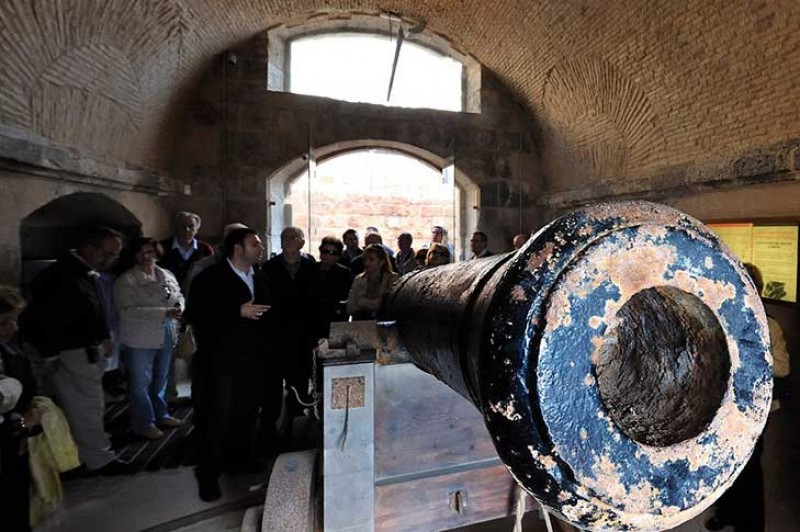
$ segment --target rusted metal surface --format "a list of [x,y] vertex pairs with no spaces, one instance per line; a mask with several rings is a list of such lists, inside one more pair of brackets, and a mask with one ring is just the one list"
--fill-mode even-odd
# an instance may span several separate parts
[[332,322],[329,337],[318,349],[318,355],[329,363],[337,359],[341,359],[347,362],[352,362],[355,357],[361,356],[379,364],[388,364],[412,362],[411,357],[398,338],[397,330],[393,323],[377,322],[373,320],[365,320],[349,322]]
[[[592,205],[551,222],[516,253],[485,260],[441,267],[404,278],[389,297],[389,308],[397,317],[403,343],[419,365],[474,402],[482,412],[497,449],[512,475],[542,504],[576,525],[594,530],[661,530],[674,527],[700,513],[728,488],[746,462],[766,421],[771,397],[771,360],[764,308],[743,267],[714,235],[694,219],[668,207],[643,202]],[[615,378],[630,387],[635,400],[626,402],[613,386]],[[641,361],[641,367],[631,375],[623,362]],[[659,379],[635,379],[651,370],[659,374]],[[705,386],[718,391],[701,399]],[[675,330],[671,331],[638,331],[637,327]],[[669,413],[687,409],[693,410],[675,417]]]
[[331,408],[334,409],[360,408],[364,406],[365,402],[365,381],[364,377],[344,377],[331,379]]

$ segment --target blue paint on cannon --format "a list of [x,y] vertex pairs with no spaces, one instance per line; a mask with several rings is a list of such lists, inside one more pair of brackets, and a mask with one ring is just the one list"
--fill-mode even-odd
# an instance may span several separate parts
[[[592,341],[605,333],[607,322],[595,329],[587,326],[592,317],[604,315],[608,301],[620,301],[620,288],[607,278],[584,296],[567,294],[570,320],[549,333],[539,347],[537,382],[543,416],[560,455],[569,457],[569,465],[577,477],[597,479],[598,461],[605,460],[615,468],[611,477],[618,479],[619,486],[631,488],[646,482],[659,492],[657,499],[665,507],[684,508],[698,503],[702,485],[713,485],[719,474],[732,471],[734,458],[731,454],[714,456],[715,463],[691,470],[686,460],[668,461],[662,464],[653,464],[644,452],[604,415],[604,409],[594,376],[592,357],[595,348]],[[679,273],[693,277],[710,276],[715,282],[735,286],[734,295],[719,307],[719,318],[725,321],[729,333],[735,336],[740,356],[747,359],[732,374],[738,404],[752,404],[752,389],[768,375],[768,365],[763,355],[763,344],[755,335],[755,317],[743,300],[745,286],[729,261],[717,261],[713,268],[706,267],[705,259],[715,252],[705,241],[689,238],[682,232],[668,231],[662,236],[640,234],[640,228],[626,228],[604,239],[599,245],[614,249],[631,249],[636,241],[643,241],[661,248],[672,248],[680,259],[666,268],[663,277],[665,282],[673,281]],[[571,289],[583,289],[590,279],[572,284]],[[707,435],[701,439],[706,445],[715,443],[717,439]],[[585,264],[575,265],[572,271],[588,272]],[[583,386],[571,386],[567,383],[583,383]],[[611,504],[611,498],[599,496]],[[588,271],[599,273],[596,268]],[[697,295],[705,296],[702,290]]]
[[[652,530],[674,527],[698,514],[721,494],[747,460],[768,413],[771,377],[763,309],[741,265],[721,249],[719,240],[698,222],[667,207],[639,202],[591,206],[558,219],[540,231],[516,255],[496,259],[484,280],[470,281],[476,292],[456,295],[467,304],[459,325],[456,371],[436,369],[435,375],[464,374],[453,389],[465,383],[468,395],[482,411],[499,454],[517,480],[543,504],[573,523],[599,530]],[[610,414],[598,382],[597,359],[613,352],[621,307],[655,287],[660,287],[658,294],[675,301],[688,299],[701,309],[689,334],[703,336],[703,327],[712,320],[722,332],[722,348],[729,351],[730,378],[720,380],[720,406],[708,416],[705,426],[693,427],[674,441],[643,443],[628,435],[631,430]],[[682,382],[697,370],[697,353],[677,350],[673,367],[662,378]],[[412,278],[430,293],[436,280],[458,275],[465,266],[454,265]],[[408,317],[410,331],[424,338],[430,323],[415,314]]]

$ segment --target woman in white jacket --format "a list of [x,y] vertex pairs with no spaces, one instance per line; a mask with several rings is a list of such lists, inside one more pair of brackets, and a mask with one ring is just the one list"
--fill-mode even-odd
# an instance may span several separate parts
[[173,348],[177,340],[178,328],[177,319],[181,316],[184,306],[184,300],[178,282],[172,273],[156,265],[158,245],[154,239],[140,238],[134,244],[132,251],[137,264],[118,278],[114,287],[115,303],[119,317],[119,342],[128,377],[131,424],[134,433],[148,439],[159,439],[165,435],[160,429],[180,426],[182,422],[170,416],[165,399],[165,391]]

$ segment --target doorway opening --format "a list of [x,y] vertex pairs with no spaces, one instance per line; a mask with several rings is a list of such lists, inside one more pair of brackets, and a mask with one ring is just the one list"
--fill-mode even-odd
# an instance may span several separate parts
[[288,225],[298,226],[307,234],[305,251],[315,256],[321,239],[329,235],[340,237],[347,228],[357,229],[362,245],[366,227],[377,227],[385,244],[396,249],[396,239],[401,232],[412,234],[414,250],[429,245],[432,226],[437,225],[446,229],[448,243],[454,251],[456,260],[464,259],[468,232],[478,226],[479,187],[456,168],[448,167],[449,160],[418,148],[397,143],[355,141],[315,149],[317,165],[309,165],[302,157],[288,164],[268,179],[268,253],[280,253],[280,231]]

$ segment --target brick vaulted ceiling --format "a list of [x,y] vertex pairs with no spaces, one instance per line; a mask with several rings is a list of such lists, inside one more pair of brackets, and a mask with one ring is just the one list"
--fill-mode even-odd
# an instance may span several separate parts
[[779,143],[797,136],[800,122],[800,1],[728,0],[516,0],[417,0],[380,2],[336,0],[3,0],[0,4],[0,125],[20,128],[97,156],[159,170],[169,170],[175,116],[185,91],[191,90],[213,57],[269,27],[324,11],[376,13],[389,10],[427,25],[427,30],[441,35],[491,69],[524,104],[542,135],[541,142],[552,173],[569,176],[575,165],[591,164],[597,177],[646,176],[651,170]]

